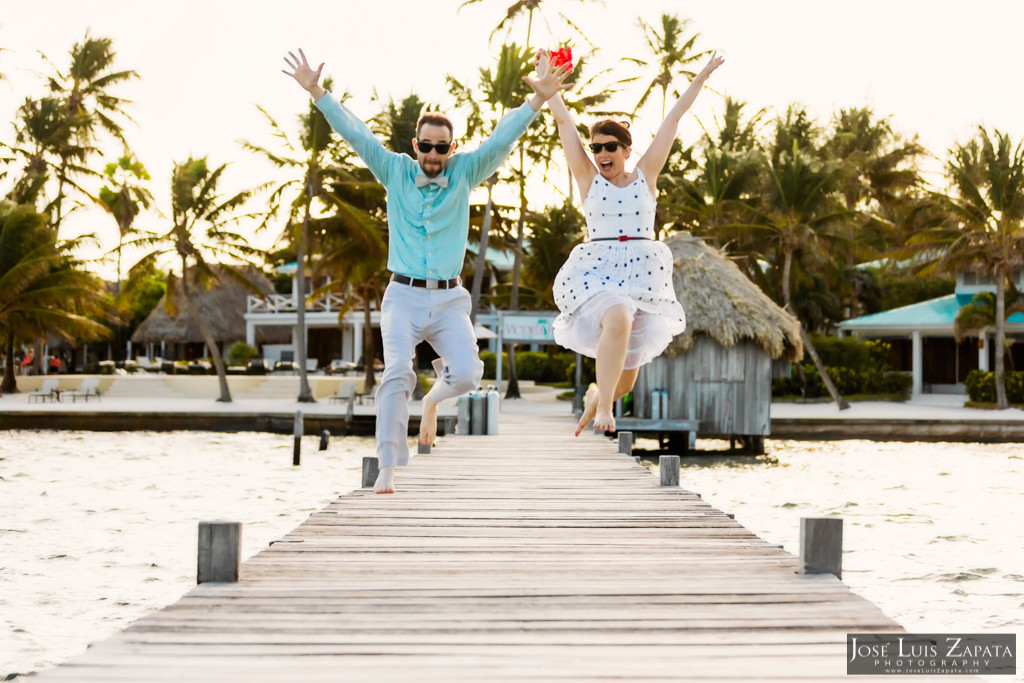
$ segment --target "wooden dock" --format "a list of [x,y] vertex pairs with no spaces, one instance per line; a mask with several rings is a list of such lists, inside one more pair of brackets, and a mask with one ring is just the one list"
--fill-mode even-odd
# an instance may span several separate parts
[[598,680],[845,681],[846,632],[900,630],[898,625],[831,575],[797,574],[797,558],[762,540],[685,488],[660,487],[658,479],[601,435],[574,437],[568,418],[502,414],[501,436],[450,436],[397,475],[398,494],[381,496],[364,489],[340,498],[244,564],[240,583],[199,585],[178,601],[33,680],[47,681],[425,681],[593,681]]

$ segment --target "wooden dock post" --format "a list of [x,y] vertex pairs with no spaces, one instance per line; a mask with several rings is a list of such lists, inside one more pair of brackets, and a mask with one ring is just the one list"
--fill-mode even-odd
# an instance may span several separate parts
[[362,488],[371,488],[374,486],[379,473],[379,463],[377,457],[368,456],[364,456],[362,462]]
[[198,546],[197,583],[218,582],[237,582],[239,578],[239,569],[241,562],[241,549],[240,544],[241,522],[200,522],[198,529]]
[[659,463],[661,486],[671,486],[678,487],[680,484],[680,456],[676,455],[661,455],[659,458]]
[[632,455],[633,445],[633,433],[629,431],[618,432],[618,452],[627,455]]
[[301,438],[304,431],[303,416],[302,411],[298,411],[295,413],[294,424],[294,437],[293,460],[293,466],[299,466],[300,462]]
[[802,517],[800,521],[800,542],[799,573],[830,573],[841,579],[842,555],[842,535],[843,519],[838,517]]
[[328,449],[330,433],[329,430],[326,429],[321,432],[321,437],[319,445],[319,450],[324,451]]

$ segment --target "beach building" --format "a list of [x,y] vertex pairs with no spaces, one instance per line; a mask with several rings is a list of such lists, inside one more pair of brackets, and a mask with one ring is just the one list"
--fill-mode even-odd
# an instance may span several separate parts
[[[145,351],[145,357],[169,360],[194,360],[210,357],[197,322],[189,313],[183,295],[178,291],[174,305],[176,315],[172,316],[167,309],[166,294],[132,335],[131,342],[138,351]],[[193,283],[191,290],[198,310],[225,357],[233,344],[247,341],[244,313],[247,299],[251,290],[233,278],[225,276],[206,290]],[[274,290],[272,283],[257,269],[251,268],[242,271],[254,286],[269,297]],[[291,337],[278,330],[262,330],[253,339],[253,346],[280,343]]]
[[[788,376],[790,363],[802,359],[803,349],[798,320],[776,304],[731,261],[701,239],[683,232],[664,240],[674,256],[674,290],[687,315],[687,329],[675,338],[664,354],[641,368],[634,392],[634,416],[675,420],[696,419],[698,435],[740,439],[751,450],[760,451],[770,430],[771,377]],[[659,396],[657,407],[653,397]]]
[[[994,345],[991,332],[982,332],[980,337],[969,337],[957,343],[954,334],[954,322],[961,307],[970,303],[975,294],[986,291],[995,293],[995,284],[991,275],[973,272],[959,272],[954,293],[903,307],[847,320],[838,325],[840,337],[851,333],[863,338],[886,341],[891,347],[890,364],[893,370],[908,372],[913,376],[912,394],[935,393],[966,393],[965,379],[968,373],[976,368],[988,371],[994,368]],[[1009,341],[1024,338],[1024,315],[1016,313],[1006,321],[1006,335]],[[1007,368],[1024,369],[1024,346],[1010,343]],[[1024,288],[1024,271],[1015,271],[1013,278],[1014,285],[1019,289]]]

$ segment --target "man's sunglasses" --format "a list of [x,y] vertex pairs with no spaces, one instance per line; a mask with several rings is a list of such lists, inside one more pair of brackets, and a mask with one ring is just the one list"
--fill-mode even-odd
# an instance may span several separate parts
[[417,142],[417,147],[420,152],[426,154],[430,153],[432,150],[436,149],[439,154],[443,155],[448,153],[451,148],[452,144],[451,142],[432,143],[426,142]]
[[613,142],[599,143],[590,143],[589,146],[590,151],[595,154],[601,153],[605,149],[612,153],[616,152],[620,145],[623,149],[627,146],[623,143],[618,141],[611,141]]

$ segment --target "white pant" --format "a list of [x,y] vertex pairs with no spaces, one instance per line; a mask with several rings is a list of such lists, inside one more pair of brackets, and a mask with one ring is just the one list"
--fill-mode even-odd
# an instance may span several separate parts
[[428,395],[432,401],[437,402],[460,395],[478,387],[483,373],[483,364],[480,360],[470,317],[471,297],[464,287],[445,290],[433,290],[391,282],[386,289],[381,306],[381,327],[385,367],[381,383],[376,396],[377,416],[376,433],[379,467],[406,466],[409,459],[407,440],[409,419],[408,402],[418,378],[412,363],[416,345],[427,340],[444,362],[443,371]]

